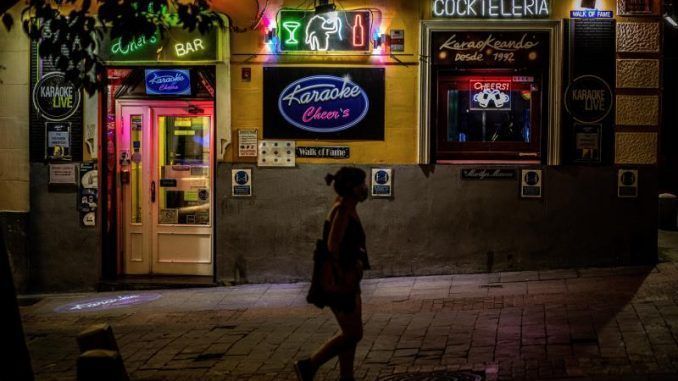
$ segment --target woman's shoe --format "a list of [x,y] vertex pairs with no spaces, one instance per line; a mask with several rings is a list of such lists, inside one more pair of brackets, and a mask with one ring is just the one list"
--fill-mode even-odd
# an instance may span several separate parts
[[310,359],[299,360],[294,362],[294,367],[297,377],[299,381],[312,381],[314,377],[314,371],[312,367]]

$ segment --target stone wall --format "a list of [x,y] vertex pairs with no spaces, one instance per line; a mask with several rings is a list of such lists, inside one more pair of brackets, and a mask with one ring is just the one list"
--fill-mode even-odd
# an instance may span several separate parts
[[[651,263],[656,260],[657,235],[656,228],[656,169],[647,168],[640,171],[640,194],[638,199],[620,199],[616,197],[616,168],[546,167],[544,173],[544,198],[540,200],[520,199],[518,180],[490,181],[470,181],[461,179],[459,166],[394,166],[394,199],[371,199],[358,207],[368,238],[368,249],[374,270],[368,276],[392,276],[525,270],[579,266]],[[301,165],[293,169],[253,169],[253,198],[233,198],[230,193],[230,165],[222,164],[218,167],[216,216],[217,220],[216,252],[218,279],[228,282],[237,277],[250,282],[270,282],[309,280],[314,241],[320,237],[322,222],[334,198],[333,190],[325,185],[323,178],[326,173],[336,171],[339,166]]]

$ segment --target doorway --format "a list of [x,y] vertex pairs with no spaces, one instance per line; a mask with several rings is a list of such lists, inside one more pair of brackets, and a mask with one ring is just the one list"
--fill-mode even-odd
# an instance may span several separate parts
[[118,246],[122,252],[122,273],[126,275],[159,274],[212,276],[213,272],[213,195],[214,183],[212,141],[214,130],[214,104],[210,101],[148,100],[117,100],[116,105],[116,147],[118,163]]

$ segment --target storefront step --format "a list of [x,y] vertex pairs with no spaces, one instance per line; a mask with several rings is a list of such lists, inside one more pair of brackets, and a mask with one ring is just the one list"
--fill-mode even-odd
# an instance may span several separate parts
[[213,276],[124,276],[112,281],[101,281],[98,286],[98,291],[142,290],[189,288],[212,287],[220,286],[214,280]]

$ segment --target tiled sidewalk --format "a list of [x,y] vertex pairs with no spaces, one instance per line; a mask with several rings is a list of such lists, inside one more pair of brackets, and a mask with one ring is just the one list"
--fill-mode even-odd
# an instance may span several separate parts
[[[373,380],[396,373],[467,369],[486,372],[489,380],[583,379],[590,380],[678,380],[678,267],[669,261],[655,267],[611,268],[379,279],[366,280],[363,285],[365,336],[358,349],[356,365],[358,380]],[[134,380],[294,380],[291,364],[294,359],[308,354],[336,332],[337,326],[329,312],[307,305],[304,299],[308,284],[249,285],[221,288],[48,296],[36,304],[22,309],[25,330],[38,380],[74,380],[77,351],[75,337],[80,330],[93,323],[107,322],[112,325],[128,370]],[[123,294],[161,294],[158,299],[144,304],[95,312],[53,312],[59,306],[81,300]],[[336,360],[322,368],[318,380],[336,380],[338,375]]]

